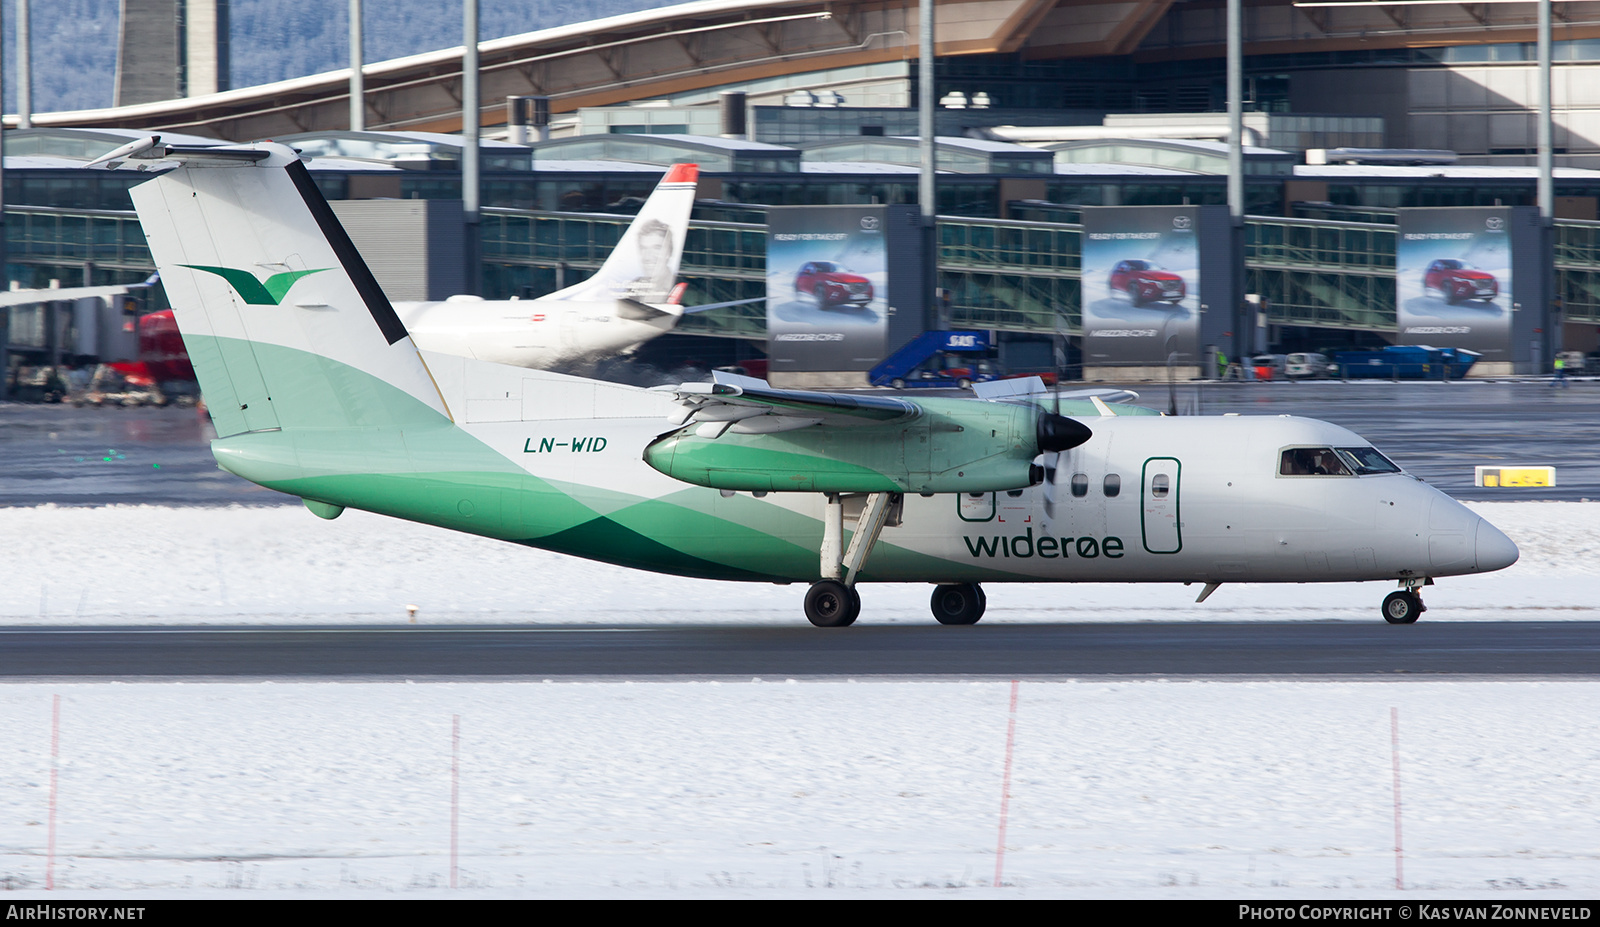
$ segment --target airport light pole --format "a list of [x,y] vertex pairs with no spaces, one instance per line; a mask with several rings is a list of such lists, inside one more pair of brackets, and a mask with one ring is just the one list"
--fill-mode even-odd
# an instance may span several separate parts
[[31,129],[31,111],[30,14],[30,0],[16,0],[17,24],[16,23],[18,129]]
[[1245,210],[1243,154],[1242,95],[1242,23],[1241,0],[1228,0],[1226,14],[1227,47],[1226,56],[1226,81],[1228,124],[1228,164],[1227,193],[1229,216],[1231,292],[1234,341],[1231,347],[1235,357],[1245,357],[1254,346],[1255,319],[1247,308],[1244,297],[1245,281],[1244,215]]
[[[4,194],[4,131],[3,118],[0,118],[0,288],[9,289],[9,279]],[[0,317],[0,400],[10,399],[10,371],[9,332],[12,310],[7,306]],[[4,43],[0,40],[0,101],[4,100]],[[0,37],[4,34],[3,3],[0,3]],[[3,117],[3,106],[0,106],[0,117]]]
[[1543,226],[1553,225],[1553,166],[1551,8],[1551,0],[1539,0],[1537,35],[1538,81],[1537,93],[1539,109],[1537,140],[1538,183],[1537,203]]
[[918,96],[920,144],[919,201],[923,223],[925,269],[923,279],[925,309],[924,326],[944,329],[948,324],[937,296],[937,243],[936,220],[937,207],[934,91],[935,23],[934,0],[919,0],[919,92]]
[[1551,0],[1539,0],[1537,32],[1538,86],[1537,93],[1539,109],[1537,137],[1537,205],[1540,221],[1539,238],[1546,310],[1543,341],[1549,350],[1540,350],[1540,366],[1553,362],[1556,352],[1561,351],[1563,319],[1556,314],[1557,296],[1555,289],[1554,256],[1553,132],[1551,62]]
[[476,294],[478,290],[478,250],[480,199],[479,169],[480,165],[479,137],[480,119],[478,43],[479,39],[478,0],[463,0],[462,145],[461,159],[464,220],[464,255],[466,262],[466,293]]
[[348,15],[348,35],[350,70],[349,86],[350,108],[349,127],[351,131],[365,131],[364,84],[364,48],[362,32],[363,21],[362,0],[349,0]]

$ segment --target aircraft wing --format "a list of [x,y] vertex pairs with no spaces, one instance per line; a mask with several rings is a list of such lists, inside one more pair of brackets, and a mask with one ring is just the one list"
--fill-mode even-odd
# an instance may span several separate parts
[[1005,379],[973,384],[972,388],[978,398],[992,401],[1013,400],[1036,400],[1057,399],[1067,401],[1092,401],[1096,399],[1103,403],[1132,403],[1140,399],[1140,394],[1133,390],[1114,388],[1092,388],[1073,390],[1050,390],[1039,376]]
[[776,389],[761,379],[718,372],[711,382],[668,386],[681,406],[670,419],[678,427],[647,445],[643,459],[655,470],[685,482],[728,491],[895,492],[980,492],[1021,489],[1038,482],[1043,473],[1032,462],[1041,452],[1066,450],[1092,438],[1092,431],[1082,424],[1026,403],[994,403],[964,398],[932,397],[916,402],[880,395]]
[[670,388],[680,406],[670,420],[676,425],[700,423],[699,433],[704,437],[715,437],[730,429],[739,434],[759,434],[793,430],[814,425],[847,426],[871,425],[915,417],[922,411],[915,403],[897,398],[773,388],[763,380],[718,371],[710,383],[688,383]]
[[89,297],[103,297],[126,294],[132,285],[109,285],[101,286],[0,291],[0,308],[38,303],[72,300]]

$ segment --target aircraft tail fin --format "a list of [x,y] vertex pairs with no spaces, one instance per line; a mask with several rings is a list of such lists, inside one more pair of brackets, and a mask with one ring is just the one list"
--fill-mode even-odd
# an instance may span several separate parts
[[626,299],[650,305],[667,305],[677,278],[696,190],[698,166],[694,164],[674,164],[641,209],[599,271],[587,280],[541,298],[545,300],[589,301],[599,302]]
[[177,167],[131,189],[131,194],[219,436],[293,428],[334,428],[451,421],[449,408],[405,328],[295,151],[274,143],[210,148],[162,148],[153,138],[146,150],[119,153],[126,160],[177,162]]

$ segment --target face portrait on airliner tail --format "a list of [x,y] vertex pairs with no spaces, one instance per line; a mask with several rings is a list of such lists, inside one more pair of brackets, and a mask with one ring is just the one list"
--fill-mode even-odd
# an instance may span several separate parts
[[672,281],[668,276],[672,247],[670,230],[666,224],[651,218],[642,224],[637,240],[640,265],[640,277],[629,286],[630,296],[647,301],[659,301],[670,287]]

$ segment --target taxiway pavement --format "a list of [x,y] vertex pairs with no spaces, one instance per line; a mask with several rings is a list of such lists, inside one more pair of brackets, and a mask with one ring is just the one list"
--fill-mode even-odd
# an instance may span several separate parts
[[[1179,414],[1291,414],[1318,418],[1348,427],[1369,440],[1403,466],[1457,498],[1487,500],[1600,498],[1600,457],[1592,452],[1600,443],[1600,380],[1580,380],[1556,389],[1546,381],[1401,382],[1359,381],[1179,383],[1173,389]],[[149,503],[165,505],[296,504],[298,499],[255,486],[218,469],[208,447],[213,434],[203,414],[192,408],[102,408],[0,403],[0,505]],[[1552,488],[1484,489],[1473,487],[1473,465],[1547,464],[1557,468],[1558,485]],[[1141,394],[1141,405],[1166,410],[1170,399],[1166,383],[1127,384]],[[1067,384],[1069,389],[1111,384]],[[908,391],[912,399],[929,391]]]
[[0,628],[0,678],[15,681],[84,678],[340,678],[344,679],[608,677],[774,678],[805,677],[1053,678],[1099,676],[1427,678],[1443,675],[1497,677],[1595,676],[1600,673],[1600,622],[1428,622],[1407,626],[1387,626],[1375,617],[1372,623],[1152,623],[853,628],[656,626],[648,627],[426,627]]

